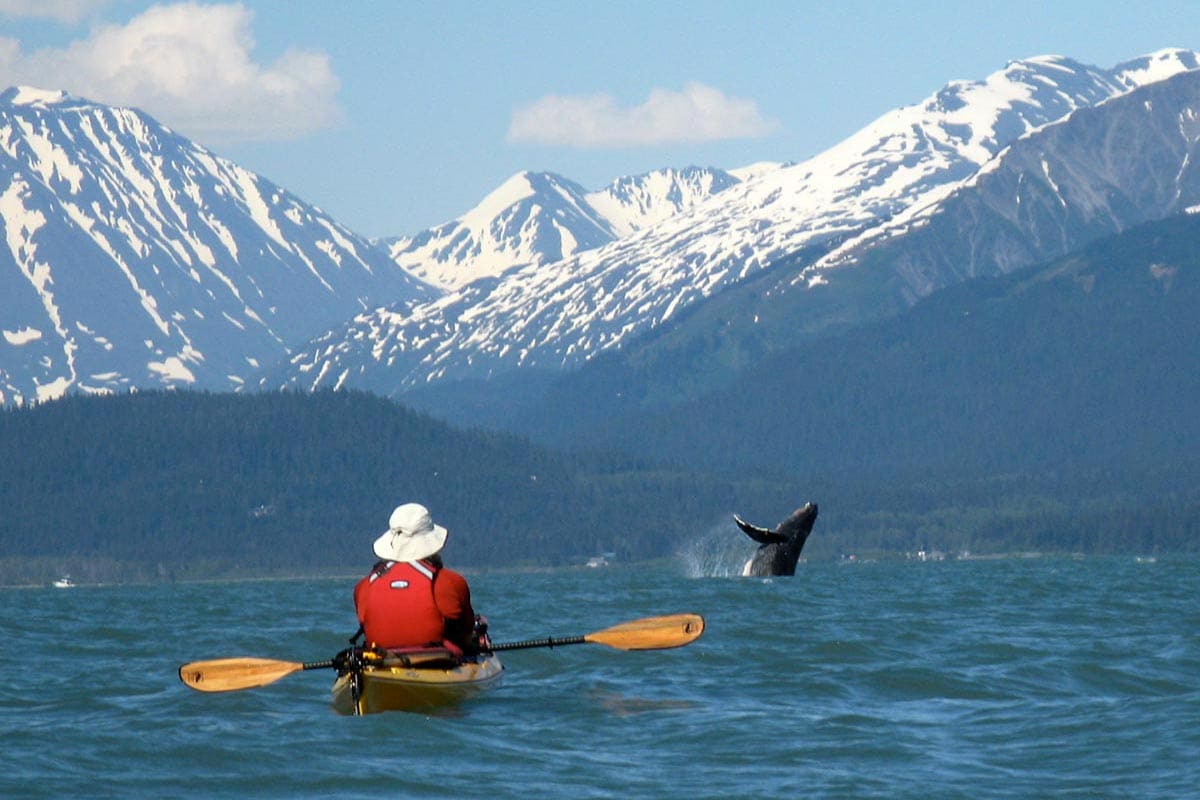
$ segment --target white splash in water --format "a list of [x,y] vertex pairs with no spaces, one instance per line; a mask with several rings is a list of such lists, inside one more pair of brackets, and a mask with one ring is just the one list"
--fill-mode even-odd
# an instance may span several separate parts
[[679,556],[683,562],[685,573],[688,577],[741,577],[743,567],[750,556],[745,538],[731,522],[723,521],[697,534],[695,538],[681,546]]

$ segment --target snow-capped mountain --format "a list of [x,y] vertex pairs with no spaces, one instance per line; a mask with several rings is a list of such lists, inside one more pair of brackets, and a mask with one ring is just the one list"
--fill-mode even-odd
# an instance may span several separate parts
[[[900,215],[938,204],[1012,143],[1072,114],[1200,65],[1196,52],[1166,49],[1106,71],[1055,55],[1013,62],[982,81],[951,83],[920,104],[896,109],[834,147],[806,161],[757,174],[684,211],[602,246],[554,263],[512,268],[496,279],[469,284],[443,298],[412,308],[391,307],[364,313],[320,337],[293,357],[284,374],[273,373],[265,383],[313,387],[343,383],[395,395],[438,380],[491,377],[518,368],[567,369],[677,320],[681,311],[786,261],[789,271],[810,266],[841,245],[870,235]],[[800,291],[823,280],[819,271],[791,290]]]
[[[637,353],[639,369],[654,376],[654,392],[659,398],[671,389],[670,370],[676,380],[687,380],[689,371],[720,369],[760,357],[766,349],[795,348],[819,335],[902,313],[931,293],[980,276],[999,276],[1076,253],[1098,239],[1200,208],[1200,70],[1191,70],[1077,111],[1016,141],[934,204],[914,207],[844,242],[816,259],[799,257],[712,298],[666,337],[650,337],[627,348]],[[708,344],[720,330],[720,353]],[[1163,275],[1170,275],[1177,267],[1162,264]]]
[[821,281],[847,266],[868,260],[881,265],[897,278],[895,290],[912,300],[976,276],[1002,274],[1070,253],[1098,237],[1197,209],[1200,193],[1200,71],[1190,71],[1145,86],[1097,106],[1078,110],[1067,120],[1019,140],[958,187],[940,203],[907,212],[833,250],[791,281],[809,283]]
[[[602,190],[587,195],[587,201],[609,224],[618,238],[649,228],[683,212],[693,209],[713,196],[743,180],[730,172],[712,168],[689,167],[682,169],[663,169],[642,175],[618,179]],[[761,164],[756,168],[747,168],[744,174],[751,175],[766,170]]]
[[397,269],[383,251],[281,188],[187,140],[135,109],[109,107],[56,91],[17,87],[0,93],[0,405],[55,398],[69,391],[92,392],[132,387],[177,385],[211,389],[237,389],[262,366],[286,357],[289,347],[360,311],[393,302],[403,303],[435,297],[434,289]]
[[553,173],[519,172],[487,196],[478,206],[459,218],[416,235],[382,240],[394,261],[404,269],[432,283],[453,290],[480,278],[494,277],[516,266],[552,263],[598,247],[687,210],[740,180],[721,170],[691,167],[683,169],[664,169],[638,176],[619,179],[600,191],[588,192],[577,184]]

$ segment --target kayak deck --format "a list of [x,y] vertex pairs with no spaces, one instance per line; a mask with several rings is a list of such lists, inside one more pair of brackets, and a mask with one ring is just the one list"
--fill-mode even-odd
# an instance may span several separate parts
[[333,709],[341,714],[352,715],[398,710],[422,710],[457,704],[495,685],[503,673],[503,666],[494,654],[486,654],[473,661],[446,667],[391,665],[365,665],[359,673],[361,685],[357,705],[354,696],[354,672],[347,672],[336,679],[331,689]]

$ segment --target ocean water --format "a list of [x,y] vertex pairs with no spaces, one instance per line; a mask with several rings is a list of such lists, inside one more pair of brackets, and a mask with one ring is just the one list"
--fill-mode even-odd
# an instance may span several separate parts
[[499,687],[456,709],[434,715],[401,713],[341,718],[329,709],[330,672],[304,671],[257,690],[215,695],[192,692],[177,680],[177,666],[191,660],[250,655],[299,661],[324,660],[342,648],[353,629],[351,579],[0,590],[0,797],[237,798],[256,797],[829,798],[1200,798],[1200,560],[1165,557],[1143,562],[1130,557],[901,563],[805,564],[794,578],[732,578],[729,568],[687,560],[651,569],[616,567],[527,574],[485,573],[470,576],[477,610],[489,617],[495,641],[589,633],[632,618],[687,611],[705,615],[707,631],[695,644],[677,650],[631,653],[592,644],[504,653],[505,675]]

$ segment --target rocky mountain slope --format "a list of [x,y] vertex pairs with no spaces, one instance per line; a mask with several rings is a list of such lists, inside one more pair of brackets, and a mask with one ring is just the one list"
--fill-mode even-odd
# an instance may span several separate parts
[[394,266],[384,253],[319,210],[268,181],[208,151],[134,109],[109,107],[61,93],[18,87],[0,93],[0,405],[53,399],[69,391],[95,392],[134,387],[175,386],[237,390],[261,367],[286,357],[290,347],[356,313],[381,305],[435,298],[438,292]]
[[590,192],[565,178],[549,173],[523,172],[513,176],[464,216],[414,236],[382,240],[393,260],[404,269],[432,283],[452,290],[482,278],[494,277],[516,266],[549,264],[598,247],[655,224],[691,208],[740,180],[723,170],[691,167],[679,170],[667,168],[643,175],[618,179],[600,191]]
[[649,379],[624,394],[663,401],[706,391],[737,369],[821,330],[850,326],[898,311],[942,286],[1051,258],[1103,235],[1195,205],[1192,169],[1197,53],[1168,49],[1106,70],[1055,56],[1016,61],[980,82],[952,82],[920,104],[896,109],[831,149],[800,163],[755,165],[738,170],[679,169],[626,178],[592,193],[554,174],[520,173],[460,219],[393,245],[391,255],[270,182],[197,146],[134,109],[110,108],[60,93],[15,87],[0,98],[0,405],[141,386],[188,386],[207,389],[356,387],[416,401],[448,386],[470,393],[526,383],[535,375],[564,375],[603,356],[620,356]]
[[[594,411],[605,403],[591,365],[557,385],[545,402],[511,427],[549,445],[587,449],[601,446],[732,474],[755,472],[794,474],[828,482],[830,475],[909,474],[917,478],[1048,474],[1085,484],[1099,474],[1120,482],[1135,474],[1165,492],[1172,465],[1197,464],[1200,422],[1194,410],[1200,391],[1200,371],[1194,369],[1200,326],[1200,213],[1182,213],[1101,238],[1058,259],[1016,271],[967,281],[934,293],[889,319],[809,340],[766,357],[740,373],[736,383],[653,412],[609,404],[603,415]],[[552,414],[554,407],[573,409],[570,415]]]

